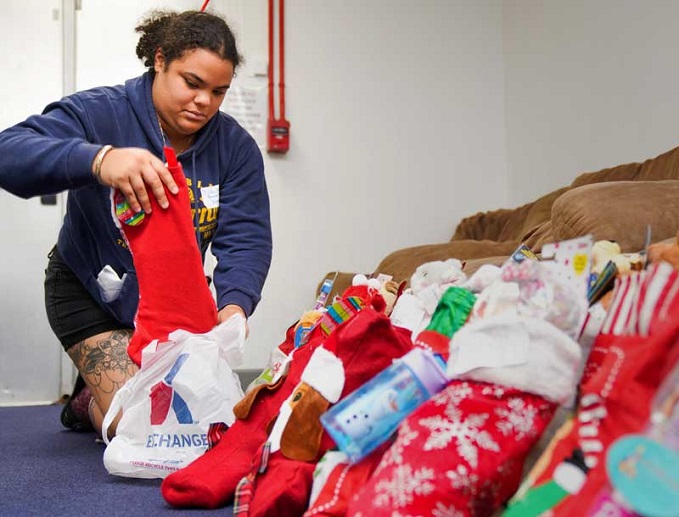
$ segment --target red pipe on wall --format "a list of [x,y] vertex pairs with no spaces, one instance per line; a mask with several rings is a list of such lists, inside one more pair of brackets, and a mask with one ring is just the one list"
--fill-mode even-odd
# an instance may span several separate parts
[[269,108],[268,118],[269,122],[274,120],[275,116],[274,111],[274,103],[273,78],[274,68],[273,64],[274,56],[274,41],[273,37],[274,29],[274,0],[268,0],[268,73],[268,110]]
[[279,66],[280,70],[279,85],[279,113],[281,120],[285,120],[285,107],[284,62],[284,58],[285,54],[284,49],[284,0],[279,0]]
[[284,66],[284,0],[279,0],[279,119],[275,119],[274,100],[274,82],[273,78],[274,68],[273,64],[274,58],[274,4],[273,0],[268,0],[269,14],[268,24],[269,34],[269,42],[268,83],[269,115],[267,125],[267,151],[271,153],[286,153],[289,149],[289,133],[290,123],[285,119]]

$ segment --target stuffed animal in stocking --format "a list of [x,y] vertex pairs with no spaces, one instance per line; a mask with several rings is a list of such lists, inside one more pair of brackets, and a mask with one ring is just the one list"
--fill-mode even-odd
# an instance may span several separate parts
[[467,279],[466,275],[463,270],[465,264],[456,259],[449,259],[444,261],[432,261],[420,265],[410,278],[410,288],[406,289],[398,299],[391,314],[391,318],[394,325],[409,329],[415,336],[428,325],[443,295],[449,287],[461,284]]

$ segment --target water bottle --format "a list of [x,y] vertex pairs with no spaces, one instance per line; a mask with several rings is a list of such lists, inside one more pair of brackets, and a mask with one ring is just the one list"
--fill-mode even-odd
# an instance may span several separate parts
[[424,402],[445,387],[448,381],[444,372],[445,365],[442,359],[427,350],[418,347],[412,350],[340,401],[321,416],[321,423],[333,439],[341,451],[347,455],[351,463],[356,463],[366,456],[391,436],[397,429],[402,420]]

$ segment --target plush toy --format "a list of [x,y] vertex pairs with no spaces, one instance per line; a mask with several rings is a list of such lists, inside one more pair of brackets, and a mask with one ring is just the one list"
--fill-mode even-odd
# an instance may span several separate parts
[[626,274],[632,271],[639,271],[642,267],[642,260],[640,254],[623,254],[620,246],[617,242],[609,240],[601,240],[595,242],[592,248],[592,265],[591,272],[599,276],[609,261],[613,261],[617,268],[618,274]]
[[623,254],[617,241],[601,240],[594,243],[592,247],[592,281],[589,286],[588,297],[590,304],[597,302],[607,311],[609,309],[612,298],[612,286],[616,277],[629,274],[633,271],[643,270],[644,262],[640,254]]
[[671,265],[676,269],[679,269],[679,232],[678,232],[674,242],[661,242],[650,245],[648,251],[648,262],[655,263],[662,261],[668,262]]
[[428,288],[437,287],[444,291],[449,287],[465,281],[467,277],[463,270],[464,264],[458,259],[452,258],[444,261],[433,261],[425,263],[419,266],[411,278],[410,286],[413,294],[419,295]]

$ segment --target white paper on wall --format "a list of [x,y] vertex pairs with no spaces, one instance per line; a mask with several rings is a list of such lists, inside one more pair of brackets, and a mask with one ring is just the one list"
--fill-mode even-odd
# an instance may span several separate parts
[[267,78],[251,77],[239,81],[235,80],[228,91],[222,110],[236,119],[239,123],[255,140],[260,148],[264,148],[266,144],[267,100]]

